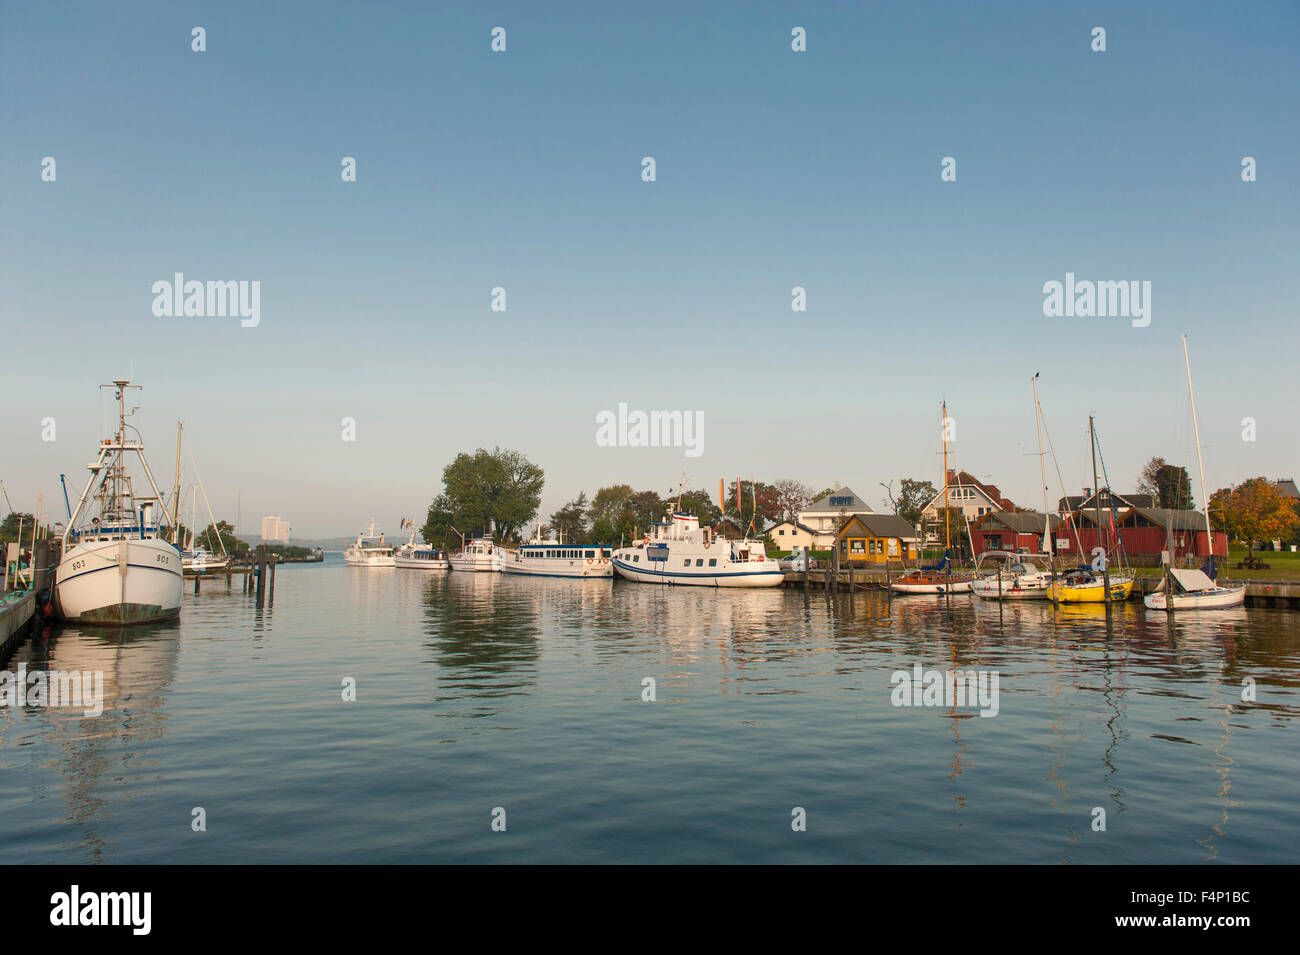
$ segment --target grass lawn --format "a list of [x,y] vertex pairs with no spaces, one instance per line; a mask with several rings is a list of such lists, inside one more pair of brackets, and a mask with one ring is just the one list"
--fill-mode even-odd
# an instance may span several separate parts
[[[1226,565],[1220,564],[1220,572],[1230,579],[1243,580],[1284,581],[1293,581],[1300,580],[1300,552],[1284,551],[1280,552],[1255,550],[1255,557],[1269,565],[1269,569],[1261,570],[1252,570],[1238,569],[1235,565],[1246,557],[1245,547],[1232,546],[1230,550],[1229,558]],[[1142,576],[1157,576],[1163,572],[1159,567],[1137,568],[1137,573]]]

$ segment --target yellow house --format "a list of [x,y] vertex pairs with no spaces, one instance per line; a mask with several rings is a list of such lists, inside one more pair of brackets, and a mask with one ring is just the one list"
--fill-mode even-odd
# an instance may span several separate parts
[[917,530],[903,518],[893,515],[867,514],[855,514],[846,519],[839,528],[837,534],[840,563],[883,563],[906,560],[915,560],[917,556]]

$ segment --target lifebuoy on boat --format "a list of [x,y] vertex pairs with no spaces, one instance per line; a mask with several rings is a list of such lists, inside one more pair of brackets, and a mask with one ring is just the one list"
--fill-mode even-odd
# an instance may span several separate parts
[[589,565],[593,564],[594,560],[591,558],[587,558],[586,563]]

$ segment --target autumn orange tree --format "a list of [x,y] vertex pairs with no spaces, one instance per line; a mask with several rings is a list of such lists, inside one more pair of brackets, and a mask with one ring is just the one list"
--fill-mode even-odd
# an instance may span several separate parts
[[1231,536],[1246,540],[1248,547],[1248,558],[1253,552],[1254,543],[1283,538],[1288,535],[1300,520],[1290,501],[1279,492],[1274,484],[1264,477],[1256,477],[1243,482],[1234,488],[1218,490],[1212,497],[1209,505],[1211,517],[1217,518],[1224,530]]

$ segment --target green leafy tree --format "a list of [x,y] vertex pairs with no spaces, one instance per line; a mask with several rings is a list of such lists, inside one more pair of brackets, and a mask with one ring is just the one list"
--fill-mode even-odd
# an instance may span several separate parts
[[599,489],[595,494],[589,507],[587,517],[593,526],[601,520],[608,521],[611,527],[621,519],[634,492],[631,486],[624,484],[619,484]]
[[582,544],[588,543],[587,517],[588,503],[585,492],[581,492],[578,496],[551,515],[550,532],[565,543]]
[[1194,507],[1189,476],[1186,467],[1163,464],[1157,470],[1155,477],[1156,492],[1158,497],[1158,506],[1162,508],[1181,509],[1190,509]]
[[896,515],[902,517],[914,526],[920,523],[922,513],[927,504],[937,496],[938,491],[930,481],[923,481],[907,478],[901,478],[899,494],[894,501]]
[[[219,554],[223,551],[228,554],[233,554],[240,550],[246,549],[246,545],[236,537],[233,526],[228,521],[218,521],[215,525],[211,524],[194,538],[194,546],[201,546],[210,553]],[[183,542],[186,538],[180,538]]]
[[444,491],[431,504],[423,533],[426,541],[444,541],[451,525],[467,536],[493,532],[500,541],[508,541],[537,514],[544,482],[544,472],[518,452],[497,447],[490,451],[479,449],[472,455],[461,453],[443,470]]

